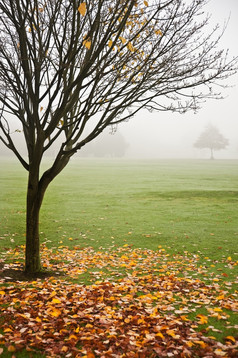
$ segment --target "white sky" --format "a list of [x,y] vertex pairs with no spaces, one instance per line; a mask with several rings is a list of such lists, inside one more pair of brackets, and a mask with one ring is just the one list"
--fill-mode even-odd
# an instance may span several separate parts
[[[227,98],[220,100],[209,100],[205,103],[200,111],[195,115],[191,112],[184,115],[172,113],[157,112],[152,114],[147,111],[143,111],[139,113],[130,121],[119,126],[119,131],[130,145],[127,151],[128,157],[143,157],[147,158],[164,157],[173,157],[204,158],[209,157],[209,153],[207,149],[201,150],[193,148],[193,144],[204,129],[207,124],[211,123],[217,127],[220,131],[229,141],[229,148],[215,153],[215,158],[238,158],[238,73],[235,76],[227,80],[228,85],[237,85],[234,87],[223,90],[223,96]],[[229,23],[220,45],[222,48],[229,49],[230,56],[238,56],[238,43],[237,39],[238,31],[238,0],[211,0],[207,7],[207,12],[212,13],[212,22],[220,24],[222,29],[225,20],[230,17]]]
[[[198,149],[193,147],[194,143],[209,122],[217,127],[220,131],[229,141],[229,145],[227,149],[215,152],[215,158],[225,158],[238,159],[238,74],[227,80],[227,84],[235,86],[224,90],[222,95],[226,98],[222,100],[208,100],[196,115],[191,112],[183,115],[167,112],[158,112],[150,113],[144,110],[137,114],[134,118],[127,122],[120,125],[118,131],[122,134],[129,146],[127,150],[127,157],[132,158],[138,157],[143,158],[209,158],[210,152],[206,149]],[[212,25],[219,23],[222,29],[224,23],[230,16],[230,20],[228,26],[220,44],[221,48],[229,49],[231,56],[238,56],[238,43],[237,39],[238,29],[238,0],[211,0],[207,6],[207,12],[212,14]],[[2,144],[0,144],[0,153],[4,149]]]

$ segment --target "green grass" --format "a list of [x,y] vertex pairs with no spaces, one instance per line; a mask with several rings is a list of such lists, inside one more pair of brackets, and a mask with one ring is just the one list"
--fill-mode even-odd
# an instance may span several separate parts
[[[237,255],[238,224],[238,211],[236,210],[238,201],[238,169],[236,161],[192,161],[188,160],[180,161],[147,161],[95,160],[75,159],[51,184],[46,193],[41,212],[40,222],[41,240],[51,246],[58,246],[61,242],[70,246],[76,245],[89,246],[96,248],[125,243],[132,244],[136,247],[144,247],[154,249],[161,245],[169,246],[175,252],[185,251],[194,252],[199,251],[214,260],[233,255]],[[15,161],[1,160],[0,183],[1,188],[0,197],[0,247],[12,247],[25,242],[25,199],[27,178],[26,173]]]
[[[237,280],[238,265],[229,265],[229,257],[233,262],[238,260],[238,184],[238,170],[237,161],[150,160],[146,161],[80,159],[76,158],[52,183],[46,193],[41,212],[40,221],[41,242],[52,248],[62,245],[72,248],[76,246],[91,247],[96,251],[103,248],[112,249],[128,244],[134,248],[145,248],[155,250],[161,245],[170,254],[198,254],[201,267],[206,268],[206,273],[194,274],[207,281],[223,274],[224,283]],[[8,249],[25,243],[25,200],[27,181],[27,174],[15,160],[0,159],[0,248],[3,253]],[[214,327],[219,331],[212,334],[220,340],[226,335],[235,334],[234,330],[224,329],[224,322],[215,320]],[[72,281],[90,283],[90,274],[94,268]],[[231,315],[229,321],[234,326],[236,322],[235,316]],[[204,312],[198,308],[194,316]],[[119,268],[118,272],[124,273],[123,269]],[[107,277],[107,269],[102,269]],[[237,291],[233,291],[237,297]]]

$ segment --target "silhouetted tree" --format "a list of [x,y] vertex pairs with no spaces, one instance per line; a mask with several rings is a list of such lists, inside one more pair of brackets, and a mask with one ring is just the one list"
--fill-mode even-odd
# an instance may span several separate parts
[[201,134],[197,140],[194,144],[194,147],[200,148],[201,149],[206,148],[210,149],[210,159],[214,160],[214,150],[218,150],[225,149],[229,142],[219,131],[216,127],[212,125],[208,125],[204,131]]
[[[213,85],[233,74],[237,59],[228,60],[226,52],[216,50],[221,35],[216,35],[217,27],[208,34],[206,27],[210,18],[202,16],[203,8],[208,0],[192,0],[188,2],[180,0],[88,0],[5,0],[0,2],[0,138],[7,147],[12,150],[28,173],[27,200],[26,249],[25,272],[34,273],[40,271],[39,213],[43,198],[48,185],[63,169],[75,153],[99,135],[107,126],[121,122],[131,117],[141,109],[185,112],[190,109],[196,110],[203,98],[216,96]],[[12,127],[13,119],[18,120],[18,128],[23,132],[28,153],[27,158],[18,151],[12,136]],[[57,141],[61,141],[52,166],[40,176],[40,171],[42,159],[48,149]]]

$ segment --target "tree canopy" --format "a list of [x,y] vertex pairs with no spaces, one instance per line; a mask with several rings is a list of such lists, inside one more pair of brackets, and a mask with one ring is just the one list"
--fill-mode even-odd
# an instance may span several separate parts
[[[217,49],[223,30],[219,33],[217,27],[208,31],[209,17],[202,14],[207,0],[193,0],[189,1],[177,0],[88,0],[84,1],[60,0],[41,1],[37,0],[4,0],[0,4],[0,139],[17,157],[29,174],[27,201],[27,252],[30,261],[38,250],[34,242],[39,242],[37,225],[40,207],[45,191],[49,184],[62,170],[67,164],[71,156],[96,137],[108,126],[127,120],[143,108],[150,110],[185,112],[190,109],[197,110],[204,98],[217,97],[215,84],[221,85],[223,80],[234,73],[238,58],[229,59],[226,51]],[[40,177],[40,164],[45,153],[55,141],[60,143],[53,164]],[[15,119],[17,122],[17,130],[22,131],[27,149],[27,157],[21,154],[14,142]],[[26,269],[37,270],[29,262]],[[39,268],[39,262],[34,266]]]
[[201,149],[206,148],[210,149],[211,153],[211,159],[214,159],[213,150],[218,150],[225,149],[229,143],[228,139],[225,138],[215,126],[210,124],[205,129],[194,144],[194,147],[200,148]]
[[[44,2],[28,0],[18,0],[14,2],[7,0],[0,6],[1,16],[0,69],[1,118],[2,140],[18,157],[25,168],[29,170],[29,163],[19,155],[11,138],[9,113],[13,114],[20,122],[19,129],[23,129],[30,157],[34,149],[34,145],[40,137],[44,143],[41,147],[42,155],[59,136],[63,134],[62,145],[59,154],[60,159],[71,155],[102,132],[106,126],[128,119],[143,107],[153,110],[185,111],[189,109],[196,109],[201,99],[212,95],[212,85],[215,80],[222,79],[232,73],[234,61],[229,62],[224,51],[215,51],[218,38],[212,39],[213,32],[205,35],[204,30],[209,18],[199,20],[199,15],[205,1],[192,0],[189,5],[180,0],[148,1],[98,1],[77,2],[59,0]],[[204,84],[202,89],[195,89]]]

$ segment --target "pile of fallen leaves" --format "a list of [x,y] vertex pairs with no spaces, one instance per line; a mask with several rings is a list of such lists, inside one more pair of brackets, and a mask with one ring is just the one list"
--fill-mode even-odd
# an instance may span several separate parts
[[[21,267],[21,259],[24,253],[22,247],[11,250],[5,254],[15,257],[15,265],[2,262],[2,271],[0,283],[0,309],[1,315],[0,354],[4,349],[14,355],[23,348],[28,352],[43,351],[47,357],[139,357],[238,357],[238,337],[230,335],[225,337],[223,342],[218,342],[213,335],[214,327],[207,325],[210,318],[224,321],[225,326],[229,324],[229,311],[238,312],[237,291],[229,289],[237,282],[221,281],[219,276],[206,275],[206,268],[198,264],[199,256],[186,254],[169,256],[162,247],[156,251],[141,249],[133,249],[125,245],[121,248],[95,251],[91,248],[74,247],[73,251],[64,246],[53,249],[42,248],[42,256],[43,266],[47,266],[56,274],[48,278],[31,281],[13,281],[7,274],[9,268],[17,270]],[[87,285],[72,283],[72,279],[89,272],[93,284]],[[232,267],[238,264],[228,257],[226,264]],[[200,308],[206,310],[206,314],[198,313]]]

